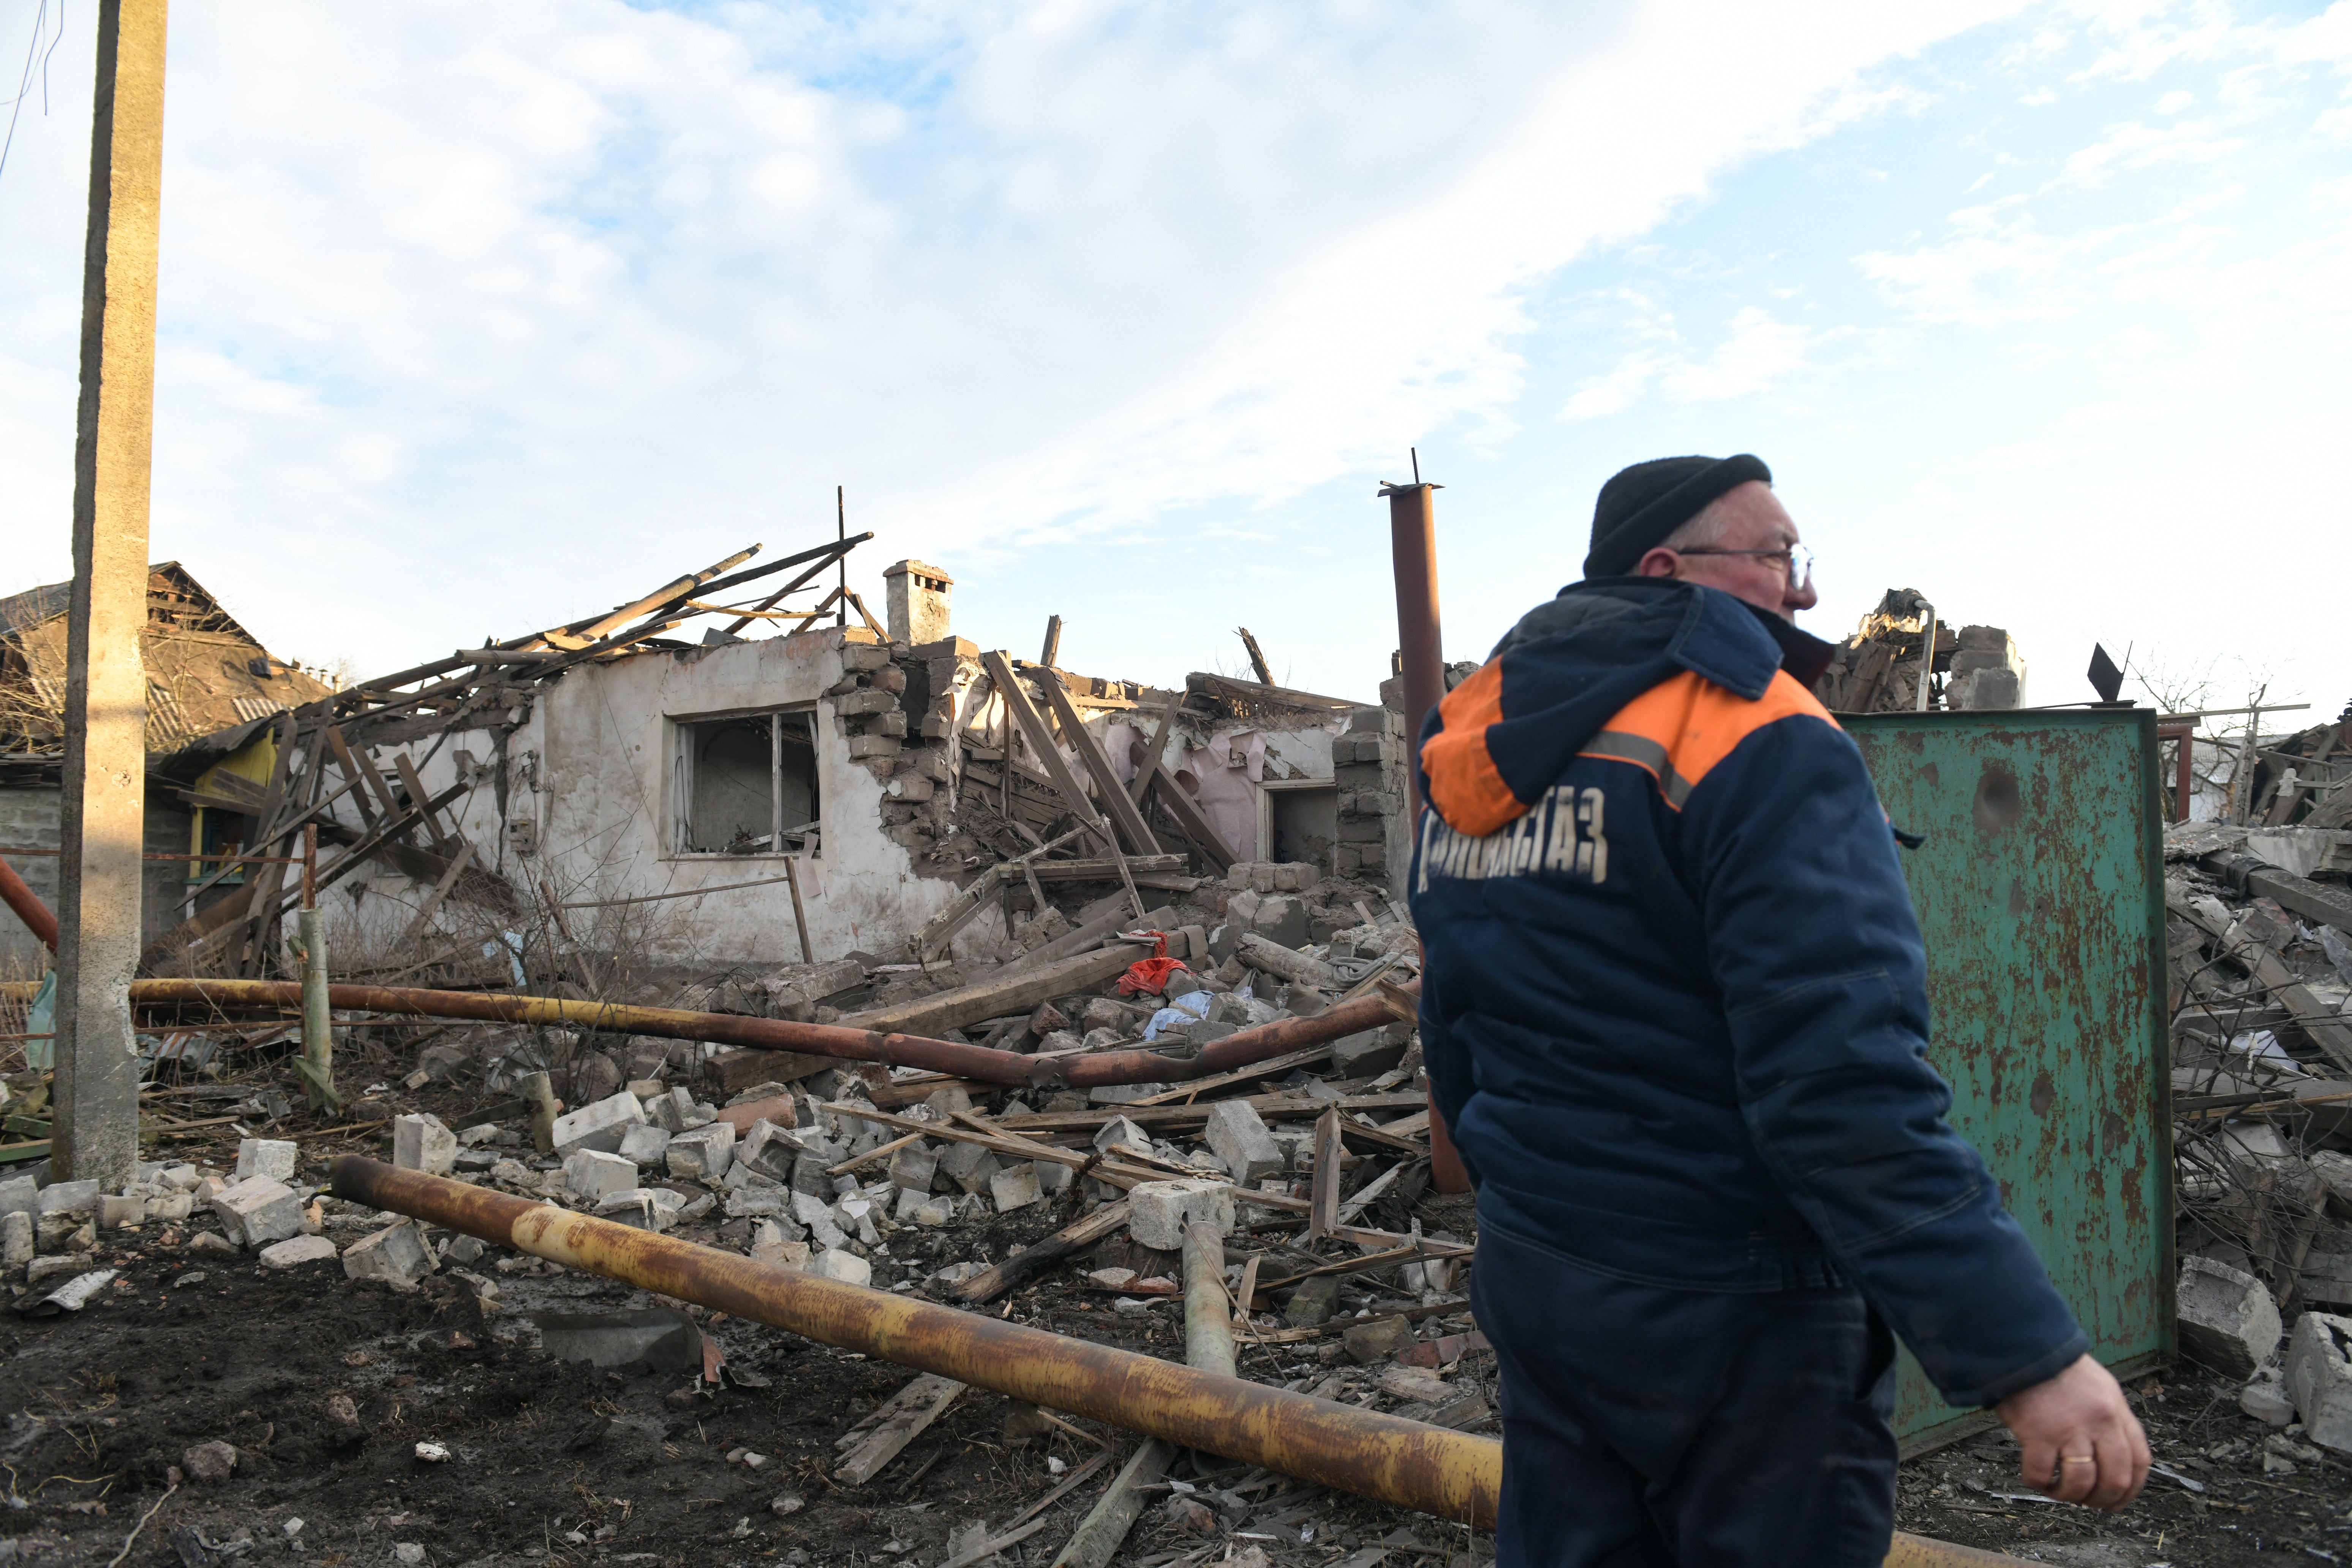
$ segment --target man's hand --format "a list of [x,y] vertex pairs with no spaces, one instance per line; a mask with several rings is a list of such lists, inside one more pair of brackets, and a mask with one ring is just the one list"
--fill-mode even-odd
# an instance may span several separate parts
[[2021,1445],[2023,1482],[2054,1499],[2115,1511],[2137,1498],[2147,1481],[2151,1458],[2145,1434],[2114,1376],[2087,1353],[2057,1375],[2000,1402],[1995,1412]]

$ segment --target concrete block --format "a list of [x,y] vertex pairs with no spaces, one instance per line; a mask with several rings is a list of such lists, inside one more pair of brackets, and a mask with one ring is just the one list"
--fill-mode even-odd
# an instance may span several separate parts
[[263,1267],[283,1270],[311,1263],[331,1261],[338,1258],[338,1249],[334,1243],[323,1236],[298,1236],[261,1248],[257,1259]]
[[2308,1311],[2297,1320],[2287,1354],[2284,1384],[2301,1417],[2310,1442],[2344,1453],[2352,1453],[2352,1317]]
[[147,1217],[147,1199],[138,1197],[100,1195],[97,1224],[99,1230],[113,1230],[140,1224]]
[[864,1259],[838,1247],[828,1247],[810,1258],[804,1270],[816,1277],[863,1287],[870,1287],[872,1277],[871,1266]]
[[681,1087],[671,1089],[653,1101],[648,1108],[648,1118],[666,1131],[674,1134],[709,1124],[716,1119],[716,1108],[696,1101],[689,1090]]
[[1262,937],[1284,949],[1297,949],[1308,941],[1310,915],[1306,901],[1293,895],[1276,894],[1263,899],[1249,927],[1250,933]]
[[210,1200],[210,1207],[220,1219],[230,1239],[249,1249],[298,1235],[302,1230],[302,1204],[292,1190],[268,1178],[257,1178],[233,1185]]
[[1341,1079],[1372,1078],[1400,1066],[1413,1032],[1411,1025],[1395,1024],[1348,1036],[1334,1043],[1332,1056],[1335,1075]]
[[894,1217],[902,1225],[910,1224],[935,1226],[945,1225],[953,1215],[952,1206],[948,1199],[919,1191],[901,1188],[897,1190],[898,1194]]
[[233,1180],[241,1182],[257,1175],[290,1184],[295,1178],[298,1149],[294,1141],[247,1139],[239,1140]]
[[671,1138],[666,1149],[667,1169],[674,1178],[715,1182],[724,1177],[733,1159],[735,1133],[731,1123],[714,1121]]
[[553,1152],[564,1157],[584,1149],[616,1154],[628,1127],[646,1121],[641,1101],[624,1091],[557,1118],[553,1129]]
[[2233,1378],[2247,1378],[2277,1347],[2283,1331],[2280,1318],[2267,1288],[2252,1275],[2207,1258],[2192,1257],[2186,1260],[2178,1284],[2178,1332],[2182,1352]]
[[666,1168],[664,1155],[671,1135],[649,1121],[629,1125],[625,1131],[617,1153],[619,1157],[639,1167]]
[[1342,1348],[1347,1356],[1360,1364],[1370,1365],[1387,1361],[1412,1342],[1413,1335],[1411,1324],[1402,1317],[1389,1316],[1368,1320],[1348,1330],[1342,1337]]
[[1129,1229],[1135,1241],[1148,1247],[1168,1251],[1181,1250],[1184,1225],[1195,1221],[1205,1222],[1223,1235],[1234,1229],[1235,1218],[1232,1186],[1202,1180],[1179,1179],[1139,1184],[1129,1191]]
[[1206,1121],[1205,1136],[1211,1150],[1223,1161],[1228,1173],[1240,1184],[1253,1186],[1264,1178],[1283,1173],[1286,1164],[1284,1153],[1275,1142],[1255,1109],[1244,1100],[1229,1100],[1213,1104]]
[[830,1173],[831,1165],[847,1158],[845,1151],[836,1158],[823,1152],[811,1152],[800,1154],[794,1161],[789,1175],[789,1184],[793,1191],[824,1199],[833,1193],[835,1178]]
[[1044,1194],[1032,1164],[1024,1163],[998,1172],[990,1183],[990,1194],[1000,1215],[1043,1202]]
[[[2341,1219],[2352,1219],[2352,1156],[2334,1151],[2322,1151],[2309,1155],[2308,1163],[2322,1183],[2324,1193],[2323,1200],[2328,1212]],[[5,1199],[6,1184],[0,1184],[0,1212],[6,1212],[8,1205]]]
[[1152,1139],[1138,1123],[1124,1116],[1117,1116],[1106,1122],[1093,1141],[1093,1146],[1098,1151],[1106,1151],[1115,1144],[1148,1150],[1151,1148]]
[[795,1162],[805,1152],[802,1136],[764,1119],[754,1121],[734,1152],[737,1163],[751,1171],[779,1182],[791,1182]]
[[2273,1427],[2284,1427],[2297,1419],[2297,1412],[2292,1398],[2281,1384],[2258,1381],[2247,1384],[2241,1393],[2238,1403],[2242,1413]]
[[928,1193],[937,1172],[940,1157],[939,1152],[919,1142],[902,1148],[891,1156],[888,1165],[888,1174],[892,1185],[907,1192]]
[[965,1193],[971,1194],[985,1191],[989,1181],[1004,1163],[980,1145],[958,1142],[950,1144],[939,1154],[937,1168],[938,1173],[945,1175]]
[[457,1148],[456,1135],[437,1118],[427,1113],[397,1116],[394,1121],[394,1163],[398,1167],[434,1175],[447,1175],[453,1168]]
[[100,1194],[97,1180],[53,1183],[39,1192],[36,1218],[66,1217],[90,1217],[96,1215]]
[[0,1216],[18,1213],[33,1215],[39,1212],[40,1188],[33,1176],[21,1176],[0,1182]]
[[599,1201],[594,1211],[599,1217],[656,1233],[668,1229],[687,1203],[683,1196],[666,1189],[638,1187],[608,1194]]
[[35,1227],[32,1215],[19,1208],[0,1215],[0,1268],[16,1268],[25,1267],[35,1256]]
[[639,1166],[622,1155],[583,1149],[566,1157],[562,1169],[565,1187],[579,1196],[594,1202],[612,1193],[636,1188],[640,1183]]
[[341,1255],[345,1275],[352,1279],[377,1279],[398,1285],[413,1285],[433,1269],[435,1261],[418,1228],[414,1224],[403,1221],[352,1243]]
[[1057,1195],[1067,1191],[1075,1173],[1072,1167],[1058,1163],[1040,1160],[1032,1163],[1034,1172],[1042,1193],[1049,1196]]

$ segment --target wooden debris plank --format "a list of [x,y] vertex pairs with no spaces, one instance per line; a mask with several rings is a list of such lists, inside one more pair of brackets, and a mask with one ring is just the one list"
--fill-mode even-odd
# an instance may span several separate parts
[[1143,805],[1156,771],[1160,768],[1167,738],[1172,727],[1181,696],[1180,692],[1170,692],[1157,718],[1129,788],[1129,796],[1139,808]]
[[1079,822],[1093,829],[1108,848],[1115,852],[1119,848],[1117,834],[1079,784],[1041,716],[1001,650],[983,654],[982,662],[1036,760]]
[[1034,972],[1066,957],[1090,950],[1124,929],[1138,926],[1161,930],[1175,920],[1175,910],[1165,906],[1144,914],[1138,921],[1123,907],[1089,921],[1001,966],[996,973],[1000,976]]
[[1024,1252],[1008,1258],[964,1281],[950,1292],[955,1300],[971,1306],[989,1303],[1091,1244],[1124,1227],[1129,1212],[1126,1199],[1106,1204],[1029,1247]]
[[355,799],[364,821],[372,826],[375,821],[379,805],[385,816],[395,814],[396,808],[379,772],[354,753],[341,728],[331,728],[327,732],[329,744],[338,765],[353,783],[361,786]]
[[[426,801],[432,797],[425,789],[410,755],[404,751],[395,754],[394,766],[412,801]],[[436,812],[428,808],[423,818],[423,825],[435,842],[436,847],[446,853],[455,835],[444,831]]]
[[1155,800],[1169,812],[1185,836],[1196,845],[1218,874],[1223,874],[1239,858],[1193,798],[1155,758],[1150,784]]
[[966,1389],[965,1384],[934,1374],[922,1374],[902,1388],[899,1393],[850,1429],[835,1446],[845,1456],[832,1479],[844,1485],[861,1485],[870,1479],[934,1421]]
[[457,853],[451,858],[448,868],[435,883],[404,933],[401,945],[404,947],[420,937],[475,856],[475,847],[469,842],[461,842]]
[[1307,1234],[1310,1238],[1330,1234],[1341,1224],[1339,1212],[1340,1174],[1340,1114],[1336,1105],[1327,1110],[1318,1119],[1314,1131],[1314,1155],[1311,1204]]
[[1135,962],[1136,949],[1127,944],[1117,943],[1100,952],[1082,954],[1012,976],[998,975],[981,983],[901,1004],[845,1016],[841,1021],[845,1026],[878,1031],[935,1036],[943,1030],[986,1018],[1028,1010],[1051,997],[1084,991],[1114,978]]
[[2297,1025],[2341,1069],[2352,1073],[2352,1031],[2301,982],[2300,978],[2263,944],[2245,936],[2238,924],[2221,926],[2188,900],[2168,900],[2170,910],[2214,937],[2230,955],[2252,972],[2254,979],[2294,1016]]
[[1161,847],[1121,782],[1098,741],[1087,730],[1057,671],[1046,670],[1041,674],[1040,684],[1061,725],[1064,739],[1077,752],[1080,762],[1093,780],[1096,795],[1129,851],[1138,857],[1160,854]]

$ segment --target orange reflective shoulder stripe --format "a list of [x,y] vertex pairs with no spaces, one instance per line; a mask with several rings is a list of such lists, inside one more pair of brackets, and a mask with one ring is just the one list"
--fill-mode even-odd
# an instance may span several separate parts
[[1527,809],[1500,777],[1486,746],[1486,730],[1502,720],[1500,659],[1491,660],[1445,697],[1439,707],[1443,728],[1422,748],[1421,760],[1433,802],[1447,824],[1459,833],[1483,837],[1522,815]]
[[1622,709],[1581,750],[1580,755],[1633,763],[1653,774],[1667,804],[1677,811],[1710,770],[1756,730],[1786,718],[1810,715],[1834,725],[1836,721],[1807,689],[1784,671],[1776,672],[1763,697],[1752,701],[1687,670],[1658,684]]

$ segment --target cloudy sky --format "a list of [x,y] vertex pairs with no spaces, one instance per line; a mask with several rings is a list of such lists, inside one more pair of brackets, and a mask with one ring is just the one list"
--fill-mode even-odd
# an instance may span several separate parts
[[[1028,655],[1056,612],[1070,667],[1163,681],[1242,661],[1233,626],[1250,626],[1290,684],[1369,697],[1395,643],[1381,480],[1407,478],[1409,447],[1437,480],[1447,652],[1478,658],[1520,612],[1579,574],[1594,489],[1622,463],[1672,452],[1760,453],[1822,560],[1814,631],[1842,636],[1886,587],[1918,587],[1955,620],[2011,627],[2041,703],[2081,700],[2093,641],[2222,705],[2257,687],[2332,715],[2352,694],[2343,604],[2352,562],[2340,454],[2352,387],[2352,5],[1920,0],[1901,5],[1313,0],[1297,5],[913,0],[861,6],[546,0],[353,6],[183,0],[172,17],[152,554],[181,559],[280,656],[371,673],[597,610],[758,540],[781,553],[830,535],[838,483],[854,528],[877,531],[851,575],[879,611],[881,567],[910,554],[953,574],[961,635]],[[0,0],[0,92],[25,77],[0,181],[0,593],[66,576],[93,0]]]

